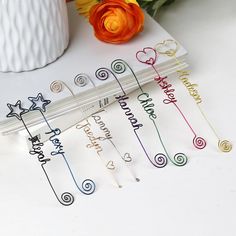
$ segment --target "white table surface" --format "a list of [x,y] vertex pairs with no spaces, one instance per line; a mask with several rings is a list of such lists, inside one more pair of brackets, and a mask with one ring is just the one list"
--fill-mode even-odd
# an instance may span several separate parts
[[[71,161],[79,176],[94,178],[97,184],[97,190],[92,196],[84,196],[72,190],[75,195],[76,201],[71,207],[62,207],[57,203],[46,182],[36,158],[28,156],[24,141],[18,136],[0,137],[0,156],[1,160],[0,171],[0,236],[50,236],[54,235],[85,236],[151,235],[170,236],[176,235],[187,236],[236,236],[235,224],[236,216],[236,152],[234,148],[231,153],[223,154],[216,149],[216,140],[212,133],[201,117],[194,104],[179,81],[175,80],[174,85],[178,91],[178,100],[199,134],[207,139],[208,145],[204,150],[198,151],[191,146],[191,134],[174,110],[160,102],[161,94],[156,92],[157,88],[151,85],[146,88],[155,99],[160,117],[159,122],[165,142],[171,153],[179,150],[189,155],[189,163],[184,167],[180,168],[170,165],[163,169],[157,169],[150,165],[144,156],[133,135],[129,125],[118,105],[110,107],[104,116],[113,133],[115,142],[122,152],[129,151],[136,160],[132,167],[141,180],[141,183],[134,183],[124,168],[118,170],[119,180],[124,187],[121,189],[116,188],[105,173],[93,151],[85,148],[87,141],[82,132],[73,129],[60,136],[68,155],[73,155]],[[236,0],[222,1],[207,0],[203,1],[189,0],[176,0],[176,3],[162,10],[158,18],[163,27],[185,46],[189,53],[188,59],[192,70],[191,81],[199,84],[199,90],[204,99],[203,108],[218,131],[219,135],[236,143],[236,115],[234,102],[236,98],[235,88],[236,84],[235,56],[236,48]],[[156,139],[148,122],[132,96],[132,107],[141,120],[145,123],[145,130],[142,134],[146,145],[154,152]],[[104,156],[113,155],[107,151]],[[121,132],[121,124],[125,132]]]

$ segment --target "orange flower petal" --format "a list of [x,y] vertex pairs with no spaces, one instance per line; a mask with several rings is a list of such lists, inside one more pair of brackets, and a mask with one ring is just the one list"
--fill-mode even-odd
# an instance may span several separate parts
[[104,0],[91,8],[89,21],[93,25],[95,34],[96,37],[101,40],[110,43],[122,43],[126,42],[131,39],[137,34],[142,31],[144,23],[144,15],[141,9],[137,4],[133,3],[127,3],[126,0]]

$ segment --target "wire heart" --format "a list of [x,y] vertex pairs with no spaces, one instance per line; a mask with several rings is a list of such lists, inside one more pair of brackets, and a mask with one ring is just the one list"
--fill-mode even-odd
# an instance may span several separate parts
[[156,50],[150,47],[147,47],[143,48],[143,50],[141,50],[136,53],[136,57],[138,61],[144,64],[151,65],[153,66],[156,62],[158,56]]
[[131,157],[130,153],[125,153],[123,157],[121,158],[126,162],[131,162],[132,161],[132,157]]
[[115,166],[113,161],[109,161],[106,165],[106,167],[110,170],[115,170]]
[[178,43],[174,40],[170,39],[167,39],[162,42],[155,45],[155,48],[158,53],[163,54],[164,54],[171,57],[175,56],[176,52],[178,51],[179,47]]

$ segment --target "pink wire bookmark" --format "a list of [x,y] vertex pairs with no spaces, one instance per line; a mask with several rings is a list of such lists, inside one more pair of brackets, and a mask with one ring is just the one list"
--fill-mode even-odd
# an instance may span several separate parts
[[193,128],[190,124],[186,117],[183,113],[179,106],[177,104],[177,100],[174,93],[175,89],[173,88],[172,84],[167,81],[167,76],[165,77],[161,77],[158,71],[155,67],[154,64],[156,63],[158,56],[157,52],[154,48],[150,47],[146,47],[136,53],[136,57],[139,62],[147,65],[152,67],[158,76],[154,78],[154,79],[158,84],[165,94],[166,94],[167,98],[163,100],[164,105],[165,104],[173,104],[176,108],[177,110],[183,118],[193,134],[194,135],[193,142],[194,147],[198,149],[202,149],[206,147],[206,140],[201,137],[197,136],[197,135]]

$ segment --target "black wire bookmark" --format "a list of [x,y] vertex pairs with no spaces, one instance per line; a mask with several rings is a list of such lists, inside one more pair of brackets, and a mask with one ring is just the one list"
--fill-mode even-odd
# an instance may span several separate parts
[[95,75],[98,79],[102,81],[107,80],[110,76],[111,75],[114,77],[118,84],[122,92],[122,95],[116,96],[115,97],[119,104],[122,110],[125,111],[125,114],[131,125],[133,129],[133,131],[146,156],[153,166],[157,167],[158,168],[162,168],[166,166],[168,161],[166,156],[162,153],[159,153],[154,156],[153,161],[152,159],[149,155],[140,137],[137,132],[139,128],[143,127],[143,124],[139,123],[138,120],[133,113],[131,109],[128,105],[129,97],[125,91],[117,77],[113,72],[113,71],[107,68],[99,68],[95,73]]
[[27,126],[22,116],[30,112],[30,110],[22,107],[21,102],[22,101],[18,100],[15,105],[8,103],[7,105],[10,110],[10,114],[7,114],[7,118],[15,117],[17,119],[23,123],[24,127],[29,135],[30,136],[29,141],[31,142],[32,146],[32,151],[31,149],[29,153],[33,156],[37,154],[38,160],[41,164],[41,167],[53,192],[56,198],[62,205],[67,206],[71,205],[74,201],[74,197],[71,193],[67,192],[62,193],[62,194],[59,198],[54,187],[44,166],[48,163],[47,162],[51,160],[50,158],[46,158],[43,152],[42,148],[44,144],[40,141],[40,139],[39,135],[33,136],[32,135]]
[[[141,180],[133,174],[133,172],[127,164],[127,163],[131,163],[133,160],[133,159],[130,154],[131,153],[126,152],[125,154],[122,154],[112,139],[111,131],[107,128],[106,124],[102,121],[102,116],[97,114],[105,111],[104,107],[103,109],[98,111],[98,112],[92,114],[91,117],[93,117],[95,122],[99,127],[101,131],[103,131],[106,138],[105,140],[109,141],[116,151],[117,153],[125,163],[131,174],[134,179],[138,182]],[[98,89],[97,88],[95,84],[91,78],[86,74],[84,73],[80,73],[74,78],[74,82],[76,86],[80,87],[84,87],[85,86],[90,82],[94,88],[94,89]]]
[[172,159],[167,151],[167,150],[162,139],[159,129],[156,122],[157,116],[154,109],[155,105],[152,98],[151,98],[149,93],[145,92],[144,91],[140,84],[138,79],[132,68],[130,67],[128,63],[121,59],[117,59],[112,62],[111,67],[113,71],[114,72],[118,74],[122,74],[126,72],[128,67],[131,72],[141,92],[137,97],[137,99],[141,105],[151,121],[156,131],[160,142],[164,150],[166,155],[171,163],[172,163],[177,166],[185,166],[188,160],[187,156],[183,153],[176,153]]
[[46,106],[52,102],[49,100],[45,100],[42,94],[40,93],[35,97],[28,97],[28,100],[32,102],[32,106],[28,109],[31,111],[39,111],[47,125],[50,130],[50,131],[44,134],[51,135],[49,139],[55,147],[55,151],[52,151],[50,155],[55,156],[59,155],[62,156],[67,166],[74,183],[80,192],[87,195],[94,193],[96,186],[95,188],[95,183],[91,180],[90,179],[86,179],[82,182],[81,187],[79,185],[76,180],[72,170],[66,157],[64,152],[63,147],[58,137],[61,133],[61,130],[58,128],[53,129],[50,125],[47,119],[44,114],[45,111],[46,113]]

